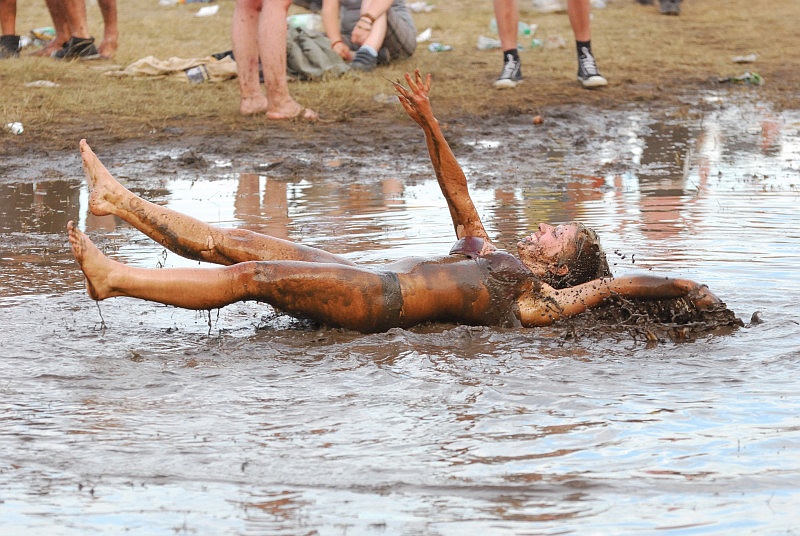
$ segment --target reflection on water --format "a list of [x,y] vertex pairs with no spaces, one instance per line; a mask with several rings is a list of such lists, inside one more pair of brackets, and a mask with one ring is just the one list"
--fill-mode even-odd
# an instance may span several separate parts
[[[144,266],[195,264],[167,253],[119,220],[87,214],[87,190],[77,178],[2,185],[0,379],[0,534],[194,533],[199,534],[772,534],[795,531],[800,464],[798,270],[799,265],[800,111],[776,112],[763,105],[719,102],[689,116],[654,118],[640,111],[605,113],[592,140],[568,115],[546,123],[551,130],[510,131],[523,146],[518,154],[547,154],[543,162],[521,159],[510,168],[498,166],[507,132],[464,132],[464,164],[472,179],[476,203],[501,243],[509,245],[539,221],[583,220],[599,231],[616,272],[675,273],[706,282],[746,320],[757,309],[766,321],[726,336],[650,347],[628,340],[566,339],[558,329],[506,330],[443,325],[368,335],[307,327],[251,302],[209,312],[184,311],[131,300],[110,300],[97,307],[86,296],[62,235],[67,219],[77,219],[112,256]],[[279,168],[256,172],[234,163],[214,166],[206,180],[176,175],[155,184],[129,176],[128,186],[149,199],[225,226],[242,226],[329,249],[363,262],[377,262],[414,254],[440,253],[452,243],[452,226],[420,143],[420,158],[397,172],[281,174]],[[582,151],[565,150],[578,140]]]

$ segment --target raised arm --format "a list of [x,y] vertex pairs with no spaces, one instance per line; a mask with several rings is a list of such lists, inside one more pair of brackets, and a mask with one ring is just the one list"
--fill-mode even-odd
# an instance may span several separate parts
[[546,285],[538,292],[533,292],[520,302],[520,320],[524,326],[540,326],[550,324],[560,319],[575,316],[599,305],[610,296],[617,295],[625,298],[658,299],[677,298],[687,296],[701,310],[722,302],[705,286],[690,280],[641,275],[599,279],[576,286],[558,290]]
[[423,130],[431,159],[439,185],[447,202],[455,230],[458,239],[470,236],[484,238],[488,249],[496,249],[491,242],[470,196],[466,178],[442,132],[437,119],[433,114],[428,97],[431,85],[430,73],[423,79],[418,68],[413,77],[408,73],[404,74],[408,89],[398,82],[393,82],[401,103],[408,114]]

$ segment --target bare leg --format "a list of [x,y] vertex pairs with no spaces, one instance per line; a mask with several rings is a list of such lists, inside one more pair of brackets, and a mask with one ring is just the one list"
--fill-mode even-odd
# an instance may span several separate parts
[[518,5],[517,0],[494,0],[494,11],[502,50],[504,51],[517,48],[518,21],[519,17]]
[[90,190],[89,208],[95,216],[112,214],[121,218],[168,249],[187,258],[225,265],[254,260],[295,260],[353,265],[349,260],[322,250],[247,230],[218,228],[191,217],[141,199],[118,183],[84,140],[80,140],[80,146],[85,173]]
[[315,111],[305,108],[294,100],[289,92],[286,74],[287,70],[286,59],[287,51],[286,47],[287,31],[286,19],[292,0],[263,0],[263,7],[260,14],[258,27],[259,41],[259,52],[262,62],[262,67],[268,100],[267,118],[272,120],[295,119],[301,119],[309,121],[316,121],[319,117]]
[[56,34],[54,38],[41,49],[31,55],[49,57],[56,51],[62,48],[62,45],[68,41],[70,37],[70,30],[66,12],[62,0],[46,0],[46,4],[50,13]]
[[16,35],[16,15],[17,9],[16,4],[16,0],[0,0],[0,33],[3,35]]
[[131,267],[108,258],[95,246],[93,242],[70,221],[67,227],[69,240],[73,254],[87,280],[87,292],[94,300],[103,300],[111,297],[126,296],[192,309],[205,309],[218,308],[231,303],[249,298],[243,285],[235,284],[236,273],[232,268],[206,269],[201,268],[175,269],[148,269]]
[[259,14],[261,7],[261,0],[236,0],[232,21],[232,48],[237,67],[237,75],[240,91],[240,102],[239,109],[241,114],[248,115],[266,112],[268,105],[267,98],[262,91],[259,79],[258,64],[259,60],[258,35]]
[[98,4],[101,12],[104,23],[104,33],[102,41],[98,48],[101,57],[108,59],[113,58],[118,48],[119,33],[116,0],[98,0]]
[[61,0],[64,8],[69,26],[71,36],[85,39],[91,37],[88,27],[86,12],[85,0]]
[[591,11],[590,0],[568,0],[567,5],[568,17],[571,24],[576,41],[591,41],[591,30],[590,13]]
[[[87,290],[92,299],[99,300],[119,296],[132,297],[184,308],[201,310],[219,308],[238,301],[253,300],[263,301],[297,316],[310,318],[329,325],[368,331],[387,328],[387,317],[383,279],[373,272],[355,267],[299,262],[248,262],[226,267],[201,268],[148,269],[128,266],[108,258],[70,221],[67,226],[69,240],[73,254],[87,280]],[[399,323],[399,314],[394,320]]]

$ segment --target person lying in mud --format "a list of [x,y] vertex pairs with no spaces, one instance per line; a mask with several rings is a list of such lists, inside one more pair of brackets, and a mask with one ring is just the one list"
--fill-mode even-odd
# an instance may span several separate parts
[[721,302],[704,286],[689,280],[650,276],[610,277],[607,261],[595,233],[577,222],[558,225],[540,224],[537,231],[517,242],[518,257],[497,249],[491,241],[469,195],[466,178],[434,117],[428,97],[432,81],[418,72],[404,75],[408,87],[393,82],[401,103],[410,117],[422,127],[438,182],[449,207],[458,240],[447,255],[429,258],[413,257],[382,265],[358,265],[344,258],[316,248],[243,229],[219,228],[141,199],[118,183],[83,139],[79,144],[90,192],[89,206],[93,215],[116,215],[170,250],[186,258],[222,265],[218,267],[151,269],[132,267],[107,258],[72,221],[67,225],[72,252],[85,275],[88,294],[95,300],[125,296],[196,310],[219,308],[238,301],[253,300],[267,303],[285,313],[333,327],[372,332],[436,321],[491,326],[542,326],[580,314],[614,296],[635,299],[689,298],[700,310]]

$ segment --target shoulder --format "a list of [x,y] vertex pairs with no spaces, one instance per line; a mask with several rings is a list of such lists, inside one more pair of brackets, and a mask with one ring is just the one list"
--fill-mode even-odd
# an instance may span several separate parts
[[507,253],[497,249],[490,241],[484,238],[472,236],[467,236],[458,240],[451,248],[450,253],[452,255],[458,254],[467,256],[471,258],[488,256],[495,253],[508,255]]

